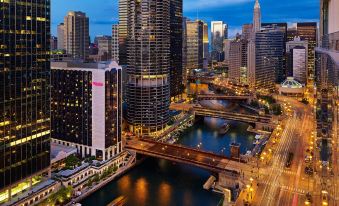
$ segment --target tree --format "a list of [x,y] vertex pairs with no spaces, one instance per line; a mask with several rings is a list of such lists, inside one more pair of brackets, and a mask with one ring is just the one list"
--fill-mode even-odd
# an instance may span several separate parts
[[79,157],[78,159],[75,155],[72,155],[68,156],[65,160],[66,169],[67,168],[73,168],[77,165],[81,163],[80,162]]

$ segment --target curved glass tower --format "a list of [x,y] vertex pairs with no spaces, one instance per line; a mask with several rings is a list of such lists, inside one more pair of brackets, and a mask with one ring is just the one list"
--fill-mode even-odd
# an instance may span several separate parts
[[169,72],[170,64],[170,0],[128,0],[127,7],[128,7],[127,38],[127,68],[128,78],[126,100],[127,98],[127,120],[130,126],[130,130],[138,135],[155,135],[165,127],[169,119],[170,89],[170,76]]

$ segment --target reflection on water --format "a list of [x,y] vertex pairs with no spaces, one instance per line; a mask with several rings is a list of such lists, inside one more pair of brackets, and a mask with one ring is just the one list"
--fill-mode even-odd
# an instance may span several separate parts
[[[221,195],[203,189],[203,185],[211,174],[207,171],[197,168],[185,165],[173,163],[168,161],[149,158],[140,165],[132,169],[130,172],[119,179],[112,182],[87,198],[81,203],[85,206],[105,206],[117,197],[122,196],[127,198],[127,206],[216,206],[221,199]],[[241,144],[241,152],[244,153],[249,149],[253,147],[254,135],[246,131],[248,124],[232,122],[228,122],[232,125],[230,129],[224,136],[217,133],[218,128],[224,124],[223,120],[212,118],[206,118],[203,120],[199,121],[191,128],[184,132],[180,138],[179,143],[189,146],[195,147],[202,142],[202,149],[215,152],[221,152],[222,148],[226,147],[225,155],[229,155],[229,144],[235,141]]]

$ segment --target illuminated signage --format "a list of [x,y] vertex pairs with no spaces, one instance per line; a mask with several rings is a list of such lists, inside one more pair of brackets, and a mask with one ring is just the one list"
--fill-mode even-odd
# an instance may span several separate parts
[[103,85],[103,83],[99,82],[93,82],[92,84],[93,86],[102,87]]

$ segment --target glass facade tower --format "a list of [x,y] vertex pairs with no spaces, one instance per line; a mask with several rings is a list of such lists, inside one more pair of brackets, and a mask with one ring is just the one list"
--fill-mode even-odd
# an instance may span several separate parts
[[1,21],[0,26],[0,189],[9,188],[22,181],[47,170],[50,164],[50,57],[49,53],[50,49],[50,0],[34,0],[36,1],[24,0],[10,1],[6,1],[0,1],[0,16]]
[[127,120],[131,131],[138,135],[157,135],[166,125],[169,120],[170,88],[170,8],[170,0],[129,0],[127,3],[128,10],[127,33],[127,72],[128,76],[126,100],[127,99]]

